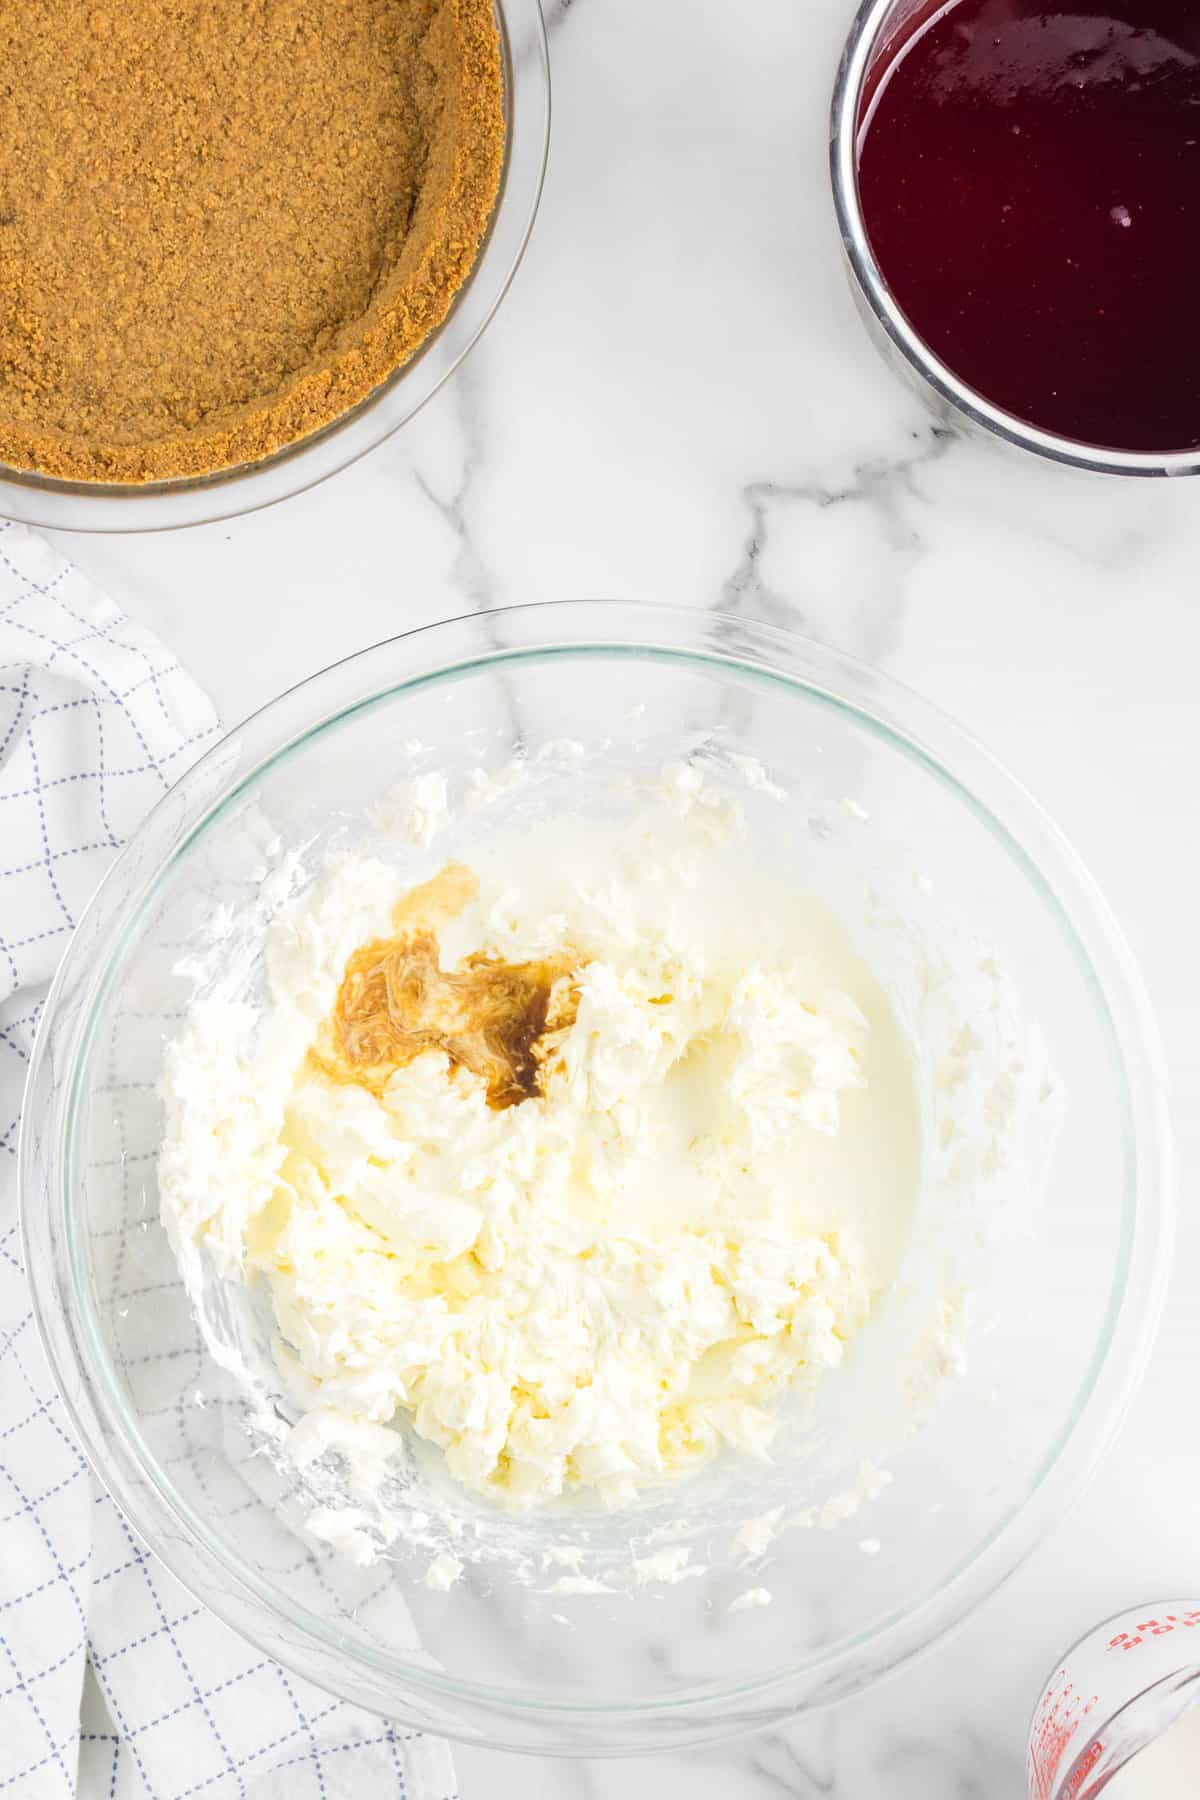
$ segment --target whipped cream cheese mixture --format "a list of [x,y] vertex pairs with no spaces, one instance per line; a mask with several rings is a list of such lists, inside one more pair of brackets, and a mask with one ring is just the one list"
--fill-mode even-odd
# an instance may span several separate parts
[[268,945],[269,1005],[200,1000],[166,1062],[168,1121],[160,1171],[164,1213],[177,1243],[202,1249],[227,1279],[268,1284],[278,1329],[276,1357],[288,1391],[310,1414],[375,1425],[402,1423],[443,1453],[450,1473],[469,1489],[526,1509],[575,1491],[616,1507],[728,1450],[768,1455],[786,1400],[807,1395],[839,1360],[894,1275],[908,1238],[917,1181],[920,1130],[911,1053],[883,992],[821,905],[757,867],[734,802],[681,765],[623,822],[546,821],[486,840],[464,860],[426,859],[417,882],[388,861],[350,853],[330,862],[307,895],[277,919]]

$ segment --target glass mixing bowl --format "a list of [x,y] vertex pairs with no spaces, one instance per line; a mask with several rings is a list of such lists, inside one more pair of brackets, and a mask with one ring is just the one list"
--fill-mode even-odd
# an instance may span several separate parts
[[111,533],[155,531],[212,522],[254,511],[303,492],[350,465],[406,424],[458,367],[496,313],[521,263],[540,200],[548,152],[550,113],[549,59],[540,0],[494,0],[501,45],[506,141],[500,185],[489,227],[474,266],[444,321],[389,381],[328,427],[256,463],[202,477],[143,484],[72,483],[0,466],[0,516],[43,527]]
[[[210,752],[160,804],[118,860],[79,927],[51,993],[29,1078],[21,1156],[25,1248],[41,1330],[67,1406],[95,1467],[144,1538],[198,1597],[285,1666],[390,1718],[498,1746],[559,1753],[642,1751],[700,1742],[845,1700],[947,1631],[1013,1570],[1081,1489],[1115,1428],[1145,1360],[1163,1285],[1170,1224],[1169,1140],[1159,1048],[1132,959],[1093,884],[1036,803],[950,721],[881,674],[795,636],[731,618],[620,602],[573,602],[473,616],[387,642],[331,668],[272,703]],[[251,1436],[245,1390],[205,1347],[159,1222],[155,1167],[162,1120],[154,1082],[195,984],[216,909],[248,926],[292,849],[310,871],[321,852],[371,838],[371,805],[412,766],[445,770],[452,787],[567,735],[586,747],[516,807],[588,809],[619,775],[647,776],[683,756],[741,788],[753,858],[771,859],[860,919],[866,948],[915,1040],[927,1137],[918,1224],[894,1302],[903,1311],[938,1255],[971,1267],[974,1285],[964,1369],[944,1343],[923,1426],[901,1418],[887,1302],[821,1389],[811,1458],[733,1459],[651,1495],[632,1512],[528,1515],[509,1523],[539,1571],[545,1546],[578,1532],[607,1571],[645,1544],[687,1543],[696,1578],[567,1595],[550,1576],[524,1581],[482,1559],[447,1593],[424,1585],[429,1556],[396,1543],[385,1561],[363,1570],[306,1537],[286,1475]],[[974,1187],[971,1156],[947,1155],[946,1109],[967,1091],[959,1065],[997,1034],[1006,1059],[980,1110],[1054,1114],[1054,1130],[1018,1139]],[[884,1456],[893,1481],[841,1527],[785,1530],[756,1562],[733,1545],[739,1520],[828,1498],[865,1455]],[[217,1336],[256,1326],[229,1313],[215,1277],[206,1299]],[[922,1212],[962,1226],[959,1248],[921,1226]],[[769,1590],[772,1604],[730,1609],[749,1588]],[[756,778],[758,763],[787,794],[781,801]],[[912,947],[934,948],[913,981]],[[872,1393],[888,1402],[867,1432]]]

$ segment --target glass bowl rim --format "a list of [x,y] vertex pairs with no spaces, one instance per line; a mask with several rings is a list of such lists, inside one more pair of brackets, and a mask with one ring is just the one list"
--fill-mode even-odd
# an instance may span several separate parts
[[[917,332],[894,298],[872,248],[860,205],[856,149],[860,100],[871,57],[888,18],[899,0],[860,0],[837,69],[831,105],[829,155],[834,206],[842,247],[853,285],[889,344],[920,382],[944,404],[979,429],[1013,447],[1086,473],[1139,477],[1184,476],[1200,473],[1200,449],[1138,452],[1091,444],[1043,429],[993,403],[954,373]],[[940,10],[946,10],[955,0],[944,0]]]
[[199,476],[140,484],[60,480],[0,464],[0,514],[38,528],[116,535],[170,531],[237,518],[299,496],[361,460],[409,423],[456,371],[491,325],[524,259],[540,204],[548,160],[551,102],[548,40],[540,0],[493,0],[500,37],[506,120],[504,159],[496,200],[473,266],[443,319],[404,363],[357,404],[325,426],[257,461]]
[[[694,1718],[693,1743],[718,1734],[721,1707],[827,1681],[870,1647],[881,1675],[946,1633],[1018,1566],[1080,1491],[1121,1420],[1148,1355],[1164,1292],[1171,1233],[1172,1160],[1161,1047],[1135,963],[1106,904],[1065,839],[1023,788],[952,719],[889,676],[794,633],[725,615],[650,603],[559,601],[465,615],[390,638],[328,667],[267,704],[205,754],[157,806],[113,864],[75,933],[49,995],[31,1065],[19,1150],[23,1243],[40,1336],[69,1413],[93,1465],[139,1531],[192,1592],[272,1655],[351,1699],[362,1699],[349,1676],[314,1675],[303,1659],[306,1647],[340,1651],[353,1667],[408,1683],[416,1690],[510,1716],[522,1712],[637,1730],[639,1721]],[[350,1651],[334,1629],[257,1575],[193,1514],[147,1449],[106,1352],[82,1259],[74,1177],[79,1103],[99,1013],[139,924],[169,873],[231,804],[277,763],[370,706],[389,704],[413,690],[509,663],[595,655],[658,660],[759,681],[843,714],[931,775],[989,829],[1052,913],[1096,1003],[1124,1095],[1125,1173],[1121,1246],[1105,1319],[1073,1406],[1025,1492],[939,1582],[825,1652],[749,1680],[645,1702],[544,1700],[440,1673],[361,1645]],[[205,792],[207,774],[240,738],[256,732],[270,741],[248,767],[202,803],[171,851],[141,882],[133,904],[119,893],[121,871],[189,788]],[[48,1055],[49,1026],[80,961],[84,924],[99,925],[106,949],[92,962],[76,1009],[63,1106]],[[46,1088],[45,1106],[56,1111],[47,1194],[33,1173],[42,1146],[28,1127]],[[274,1629],[255,1628],[221,1605],[232,1580]],[[380,681],[371,671],[416,649],[417,672]],[[302,730],[274,730],[292,711],[310,715]],[[471,654],[440,658],[437,647],[457,637]],[[342,696],[333,708],[311,706],[331,686]],[[188,1535],[189,1555],[174,1555],[179,1531]],[[1000,807],[979,796],[978,785],[995,791]],[[523,642],[504,644],[506,626]],[[437,1730],[456,1733],[439,1715]]]

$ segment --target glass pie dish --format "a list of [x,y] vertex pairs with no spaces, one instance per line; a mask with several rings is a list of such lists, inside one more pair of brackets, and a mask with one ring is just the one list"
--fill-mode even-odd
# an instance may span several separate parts
[[209,475],[138,484],[71,482],[0,466],[0,516],[47,528],[112,533],[164,530],[216,521],[254,511],[301,493],[357,461],[409,421],[452,374],[486,329],[508,290],[523,257],[540,200],[549,141],[550,95],[548,52],[540,0],[494,0],[500,40],[506,134],[500,185],[490,223],[474,264],[444,320],[387,382],[335,422],[262,460]]

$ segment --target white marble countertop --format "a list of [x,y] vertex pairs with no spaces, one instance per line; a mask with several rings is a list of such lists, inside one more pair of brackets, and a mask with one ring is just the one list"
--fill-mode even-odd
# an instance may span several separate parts
[[[214,695],[228,723],[324,664],[386,635],[469,608],[568,595],[660,597],[708,608],[730,601],[878,662],[958,716],[1008,763],[1058,818],[1107,892],[1144,966],[1171,1060],[1185,1195],[1200,1139],[1197,918],[1200,625],[1200,481],[1162,484],[1073,477],[940,434],[881,364],[858,323],[837,260],[825,170],[825,106],[850,0],[553,0],[554,127],[548,186],[527,260],[498,318],[461,373],[410,427],[353,469],[293,502],[236,522],[161,536],[59,539],[64,549],[167,640]],[[1027,1714],[1052,1661],[1080,1630],[1126,1604],[1200,1589],[1200,1439],[1192,1428],[1200,1353],[1200,1213],[1184,1205],[1169,1305],[1146,1385],[1091,1491],[1066,1524],[950,1644],[818,1725],[662,1762],[569,1765],[458,1751],[463,1800],[766,1800],[772,1795],[870,1800],[1020,1800]]]

